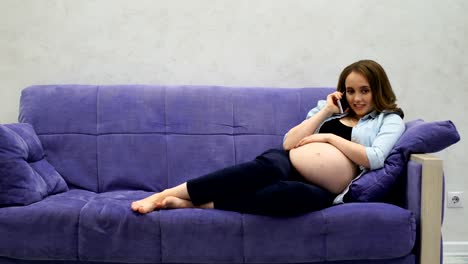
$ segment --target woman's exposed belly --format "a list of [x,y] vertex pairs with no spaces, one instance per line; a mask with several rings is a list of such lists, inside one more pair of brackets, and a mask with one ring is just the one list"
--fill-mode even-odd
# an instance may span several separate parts
[[345,188],[357,174],[357,166],[339,150],[330,143],[310,143],[294,149],[290,150],[290,159],[293,165],[300,174],[309,182],[322,187],[333,193],[337,194],[343,191]]

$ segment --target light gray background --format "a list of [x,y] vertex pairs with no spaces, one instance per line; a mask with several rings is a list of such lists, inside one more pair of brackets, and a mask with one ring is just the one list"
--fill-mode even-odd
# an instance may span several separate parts
[[[113,0],[0,0],[0,123],[17,122],[20,90],[28,85],[65,83],[84,84],[155,84],[174,85],[178,84],[293,87],[335,86],[340,72],[347,65],[359,59],[367,58],[376,60],[386,69],[406,116],[407,121],[418,118],[430,121],[450,119],[454,121],[463,139],[467,134],[466,106],[468,95],[468,0],[437,1],[433,0],[396,1],[348,0],[287,0],[282,1],[252,0],[149,1]],[[466,177],[466,141],[462,141],[437,155],[444,159],[447,190],[468,192]],[[468,252],[468,228],[466,224],[468,203],[465,198],[465,209],[446,209],[443,231],[447,252]]]

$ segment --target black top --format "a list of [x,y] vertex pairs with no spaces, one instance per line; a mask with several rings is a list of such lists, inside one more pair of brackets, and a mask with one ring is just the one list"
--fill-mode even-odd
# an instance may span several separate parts
[[323,124],[319,130],[319,133],[331,133],[341,137],[348,140],[351,140],[352,128],[352,127],[347,126],[342,123],[339,118],[335,118],[324,123]]

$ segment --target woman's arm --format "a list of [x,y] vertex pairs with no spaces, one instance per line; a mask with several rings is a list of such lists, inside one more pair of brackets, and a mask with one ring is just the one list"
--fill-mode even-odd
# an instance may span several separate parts
[[321,134],[314,134],[306,137],[298,142],[297,147],[310,143],[314,142],[318,142],[327,143],[331,144],[340,150],[346,156],[357,165],[363,166],[366,168],[370,168],[370,164],[366,150],[366,147],[360,144],[356,143],[335,135],[327,133]]
[[295,147],[298,142],[302,139],[314,133],[317,128],[325,119],[330,116],[325,107],[316,114],[310,118],[303,121],[303,122],[289,130],[285,139],[283,143],[283,147],[285,150],[289,150]]
[[319,106],[311,111],[312,112],[318,111],[317,113],[313,113],[313,115],[302,122],[298,125],[289,130],[286,135],[283,142],[283,147],[285,150],[289,150],[295,147],[300,140],[314,133],[318,126],[327,118],[334,114],[339,112],[339,108],[334,102],[340,99],[342,95],[340,92],[335,92],[328,95],[326,102],[324,106]]
[[366,146],[353,142],[332,134],[316,134],[305,137],[297,143],[295,147],[297,147],[314,142],[322,142],[332,144],[356,164],[372,170],[383,168],[385,160],[400,137],[405,129],[405,125],[402,119],[396,114],[388,114],[384,117],[383,122],[372,143],[371,146]]
[[366,147],[366,151],[369,161],[371,170],[382,168],[386,159],[397,142],[405,130],[405,126],[404,122],[400,116],[396,114],[386,114],[383,119],[383,122],[371,146]]

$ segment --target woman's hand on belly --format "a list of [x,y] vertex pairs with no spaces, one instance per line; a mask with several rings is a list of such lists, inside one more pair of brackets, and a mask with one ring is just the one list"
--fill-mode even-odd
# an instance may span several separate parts
[[318,134],[313,134],[303,138],[295,145],[295,148],[297,148],[310,143],[316,143],[320,142],[323,143],[328,143],[330,138],[330,134],[326,133],[322,133]]
[[336,135],[328,133],[321,134],[315,134],[305,137],[299,141],[295,148],[302,147],[312,143],[327,143],[333,146],[341,151],[348,158],[358,165],[363,166],[366,168],[370,168],[370,164],[367,155],[366,148],[362,145],[348,140]]

